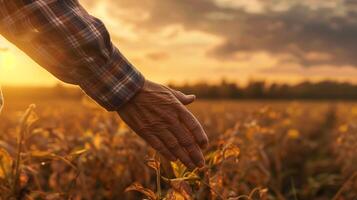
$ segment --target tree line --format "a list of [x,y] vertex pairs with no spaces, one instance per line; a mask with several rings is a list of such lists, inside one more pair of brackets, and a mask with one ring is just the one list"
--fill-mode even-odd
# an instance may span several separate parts
[[189,94],[196,94],[199,98],[212,99],[285,99],[295,99],[318,100],[322,99],[333,100],[340,99],[353,100],[357,100],[357,85],[345,82],[344,83],[332,81],[311,82],[307,81],[294,85],[273,83],[274,84],[268,84],[263,81],[252,81],[244,87],[239,86],[235,83],[222,80],[220,84],[213,85],[202,82],[195,84],[174,85],[170,84],[169,86],[173,88]]
[[[345,82],[345,83],[331,81],[311,82],[306,81],[295,85],[272,83],[274,84],[269,84],[263,81],[252,81],[245,86],[240,86],[235,83],[223,80],[218,84],[213,85],[206,82],[202,82],[194,84],[187,84],[179,85],[169,84],[169,86],[188,94],[194,94],[203,99],[265,99],[270,100],[279,99],[288,100],[292,99],[321,100],[335,100],[339,99],[348,100],[357,100],[357,85]],[[35,88],[29,87],[4,87],[3,90],[5,97],[5,99],[10,100],[22,99],[34,102],[46,100],[67,99],[77,100],[82,98],[86,95],[77,87],[69,87],[59,84],[54,87],[39,87]]]

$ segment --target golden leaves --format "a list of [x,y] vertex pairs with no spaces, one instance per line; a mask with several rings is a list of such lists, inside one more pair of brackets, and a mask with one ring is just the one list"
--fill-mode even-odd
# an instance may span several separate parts
[[210,153],[206,156],[206,159],[209,160],[209,163],[211,166],[220,164],[221,163],[225,160],[230,159],[232,159],[237,162],[240,154],[240,148],[235,145],[231,144],[229,144],[224,146],[223,147],[223,148]]
[[295,129],[289,129],[287,132],[287,136],[289,139],[293,139],[294,140],[299,138],[300,137],[300,133],[299,130]]
[[100,149],[102,144],[103,140],[102,136],[99,134],[95,134],[94,138],[93,139],[93,143],[96,149]]
[[160,162],[158,160],[154,159],[148,159],[146,163],[148,166],[156,171],[159,171],[160,169]]
[[351,111],[353,113],[351,114],[357,116],[357,106],[354,106]]
[[240,150],[237,146],[233,145],[227,145],[223,150],[223,157],[224,159],[233,158],[238,159],[238,158],[240,154]]
[[171,162],[171,164],[175,177],[178,178],[184,177],[184,175],[187,169],[181,162]]
[[187,182],[177,180],[175,181],[171,181],[170,184],[171,188],[168,192],[165,199],[168,200],[192,200],[193,193],[191,188],[188,184]]
[[[348,106],[336,113],[337,125],[330,129],[328,125],[334,122],[325,123],[325,110],[311,106],[297,105],[289,110],[286,105],[262,110],[258,112],[249,105],[246,109],[235,105],[230,107],[210,109],[211,102],[203,106],[193,107],[200,116],[211,139],[210,145],[205,151],[206,167],[190,171],[180,162],[170,162],[156,158],[150,159],[145,162],[144,158],[150,153],[146,144],[133,134],[125,134],[129,131],[122,122],[119,126],[117,118],[107,113],[90,110],[86,110],[76,113],[67,108],[55,111],[52,107],[38,113],[42,120],[35,124],[36,116],[31,112],[24,125],[23,150],[20,154],[18,191],[30,191],[25,198],[31,199],[124,199],[128,198],[137,199],[145,195],[144,199],[166,200],[245,199],[267,200],[289,195],[286,199],[290,199],[292,191],[289,183],[291,174],[301,169],[292,166],[303,166],[308,172],[314,164],[318,170],[332,167],[328,164],[333,158],[341,167],[342,174],[337,174],[340,181],[343,174],[347,177],[355,171],[356,155],[356,117]],[[14,161],[10,156],[16,155],[16,136],[18,117],[16,113],[8,122],[0,124],[3,134],[1,139],[6,145],[0,144],[6,151],[0,150],[0,163],[4,166],[0,167],[0,199],[12,192]],[[310,151],[311,147],[318,150],[321,137],[331,137],[324,142],[333,142],[333,154],[321,162],[316,151]],[[298,197],[311,188],[308,184],[303,192],[298,184],[296,192]],[[315,154],[314,163],[305,163],[305,157],[311,154]],[[344,190],[347,195],[354,194],[349,185]],[[317,141],[308,138],[317,132]],[[329,183],[339,186],[334,179],[329,179]],[[322,131],[331,131],[331,134],[320,134]],[[316,178],[316,184],[322,181]],[[315,113],[310,115],[310,110]]]
[[340,133],[344,133],[348,132],[349,128],[350,127],[346,124],[340,126],[339,125],[338,130]]
[[145,195],[150,200],[158,200],[158,198],[157,198],[155,193],[151,190],[142,186],[140,183],[133,183],[133,184],[126,188],[125,191],[126,192],[132,191],[136,191],[141,193]]
[[11,172],[13,163],[13,161],[11,157],[8,153],[8,152],[3,149],[0,148],[0,178],[7,178]]

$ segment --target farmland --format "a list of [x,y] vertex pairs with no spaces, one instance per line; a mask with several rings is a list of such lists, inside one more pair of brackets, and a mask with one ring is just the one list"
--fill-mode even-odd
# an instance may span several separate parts
[[8,101],[0,117],[0,199],[165,199],[169,200],[178,199],[259,199],[263,200],[316,199],[353,200],[357,198],[357,104],[350,102],[306,102],[290,101],[286,102],[222,101],[198,101],[189,107],[202,123],[210,139],[210,146],[205,150],[206,167],[189,173],[180,163],[168,163],[150,148],[123,123],[115,113],[107,113],[87,101],[63,100],[44,100],[35,102],[37,107],[29,106],[32,102],[21,99]]

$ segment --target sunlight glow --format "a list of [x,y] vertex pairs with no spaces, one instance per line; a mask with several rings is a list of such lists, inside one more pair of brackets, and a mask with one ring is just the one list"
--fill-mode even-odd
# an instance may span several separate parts
[[0,56],[1,63],[0,66],[2,68],[6,71],[6,70],[13,69],[15,66],[15,55],[13,53],[9,52],[3,52]]
[[[209,53],[217,47],[226,44],[227,48],[222,50],[229,52],[231,47],[222,33],[229,31],[228,35],[239,36],[244,44],[244,31],[256,28],[256,25],[249,24],[241,27],[242,32],[238,29],[232,29],[224,30],[211,28],[209,23],[221,20],[228,25],[230,21],[235,20],[239,21],[244,19],[244,14],[242,19],[238,18],[230,12],[217,12],[205,13],[207,21],[198,21],[194,24],[190,24],[197,19],[180,18],[183,13],[179,13],[170,19],[156,19],[160,23],[155,29],[151,29],[145,22],[153,17],[153,13],[149,13],[151,8],[139,9],[126,9],[120,6],[126,4],[120,0],[116,3],[111,0],[96,1],[82,0],[89,13],[102,20],[110,33],[113,42],[128,59],[149,79],[163,83],[174,82],[178,83],[203,81],[210,82],[216,82],[224,78],[243,84],[254,78],[270,81],[281,81],[290,83],[308,79],[310,80],[331,79],[356,82],[357,69],[354,65],[346,68],[330,65],[309,68],[297,63],[281,63],[281,60],[290,60],[289,56],[285,59],[281,59],[279,55],[273,54],[264,49],[254,51],[250,50],[250,45],[254,48],[256,40],[249,41],[247,48],[237,51],[228,57],[216,58],[218,57]],[[59,81],[4,38],[0,37],[0,85],[24,85],[49,86],[57,84]],[[242,9],[253,15],[259,15],[265,12],[265,2],[257,0],[248,1],[228,0],[213,0],[222,10],[237,9]],[[304,55],[306,60],[313,61],[330,60],[329,54],[311,51]],[[277,0],[279,10],[287,11],[291,5],[300,4],[307,5],[309,1],[289,1]],[[327,1],[315,0],[310,5],[321,5],[330,8],[334,1]],[[142,4],[133,2],[129,5],[139,8]],[[176,6],[175,3],[169,3],[165,6]],[[115,9],[115,15],[107,10]],[[186,17],[196,16],[189,12]],[[184,25],[184,20],[192,26]],[[154,11],[160,13],[162,9]],[[339,0],[337,4],[342,4]],[[169,24],[168,20],[173,20]]]

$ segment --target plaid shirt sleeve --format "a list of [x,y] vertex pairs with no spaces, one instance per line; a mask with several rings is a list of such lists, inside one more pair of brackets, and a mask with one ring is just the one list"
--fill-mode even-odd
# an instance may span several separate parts
[[116,110],[128,101],[140,90],[144,83],[145,79],[121,54],[111,41],[108,32],[102,22],[87,13],[77,0],[0,0],[0,30],[2,35],[26,53],[33,59],[51,73],[61,80],[68,83],[78,85],[92,98],[102,106],[110,111]]

